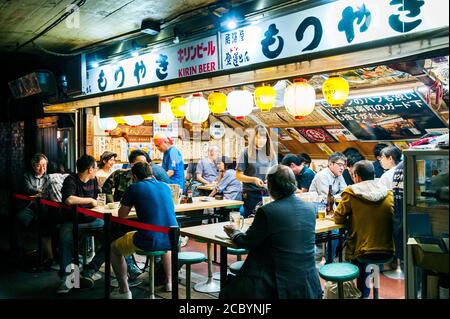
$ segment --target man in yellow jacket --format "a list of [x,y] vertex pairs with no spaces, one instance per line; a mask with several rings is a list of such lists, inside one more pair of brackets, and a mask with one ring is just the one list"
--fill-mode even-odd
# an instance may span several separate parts
[[374,168],[371,162],[364,160],[354,164],[351,174],[354,184],[346,188],[341,196],[341,201],[336,209],[334,213],[334,221],[339,224],[346,224],[348,230],[347,241],[345,251],[345,259],[357,265],[360,270],[360,276],[358,279],[358,289],[360,289],[364,297],[368,297],[370,290],[365,284],[367,275],[365,271],[366,265],[362,264],[357,261],[358,257],[365,256],[374,259],[383,259],[394,254],[394,249],[392,231],[392,221],[394,212],[393,197],[392,192],[383,185],[374,179]]

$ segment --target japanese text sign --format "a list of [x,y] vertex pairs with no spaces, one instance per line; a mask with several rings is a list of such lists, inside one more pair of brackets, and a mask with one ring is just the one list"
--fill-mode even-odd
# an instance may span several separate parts
[[417,92],[410,90],[403,93],[388,95],[350,98],[343,106],[335,108],[330,107],[326,102],[322,102],[322,107],[360,140],[404,140],[417,138],[427,133],[426,129],[433,128],[445,128],[446,126],[429,107]]
[[224,69],[231,69],[262,62],[297,56],[390,38],[407,34],[448,27],[449,23],[448,12],[449,2],[436,0],[411,0],[407,1],[397,0],[351,0],[347,1],[337,1],[242,28],[221,34],[221,58]]

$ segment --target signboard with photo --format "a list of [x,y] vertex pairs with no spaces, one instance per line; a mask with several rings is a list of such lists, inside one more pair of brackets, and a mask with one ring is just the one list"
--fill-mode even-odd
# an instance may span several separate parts
[[311,143],[333,143],[337,141],[326,131],[326,130],[321,127],[313,127],[309,128],[296,128],[299,133],[307,140]]
[[416,139],[427,133],[427,129],[436,129],[447,128],[447,126],[430,108],[418,92],[411,90],[396,94],[351,98],[342,106],[337,108],[330,107],[326,102],[321,102],[324,109],[354,135],[359,140],[385,140],[387,141]]
[[299,142],[303,144],[308,143],[310,142],[302,136],[295,128],[286,128],[286,130],[290,135],[292,137]]

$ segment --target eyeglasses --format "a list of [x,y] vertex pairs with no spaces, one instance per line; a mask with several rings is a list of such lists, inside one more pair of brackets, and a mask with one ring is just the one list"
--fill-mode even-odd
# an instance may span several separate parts
[[346,166],[346,164],[342,163],[337,163],[335,162],[333,163],[337,165],[341,168],[345,168]]

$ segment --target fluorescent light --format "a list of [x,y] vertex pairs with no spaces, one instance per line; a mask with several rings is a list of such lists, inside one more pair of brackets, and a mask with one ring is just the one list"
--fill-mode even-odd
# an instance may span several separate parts
[[139,52],[138,51],[134,51],[130,54],[134,57],[138,57],[139,56]]
[[412,93],[415,91],[412,89],[402,89],[404,90],[387,91],[375,92],[362,94],[356,95],[349,95],[348,99],[352,99],[369,97],[387,95],[398,95],[403,94]]
[[226,24],[227,28],[230,30],[235,29],[237,26],[237,22],[233,19],[231,19],[227,21]]
[[94,68],[98,68],[99,67],[99,63],[98,62],[95,62],[91,63],[91,66]]

